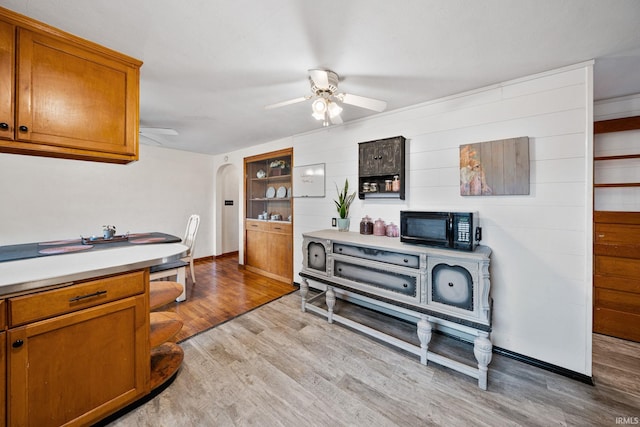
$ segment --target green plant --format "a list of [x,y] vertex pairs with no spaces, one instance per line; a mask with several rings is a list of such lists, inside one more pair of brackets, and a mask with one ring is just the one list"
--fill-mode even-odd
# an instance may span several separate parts
[[356,193],[348,194],[349,184],[347,179],[345,179],[345,183],[342,191],[339,190],[336,183],[336,190],[338,195],[338,199],[334,201],[336,205],[337,210],[341,219],[345,219],[349,217],[349,208],[355,197]]

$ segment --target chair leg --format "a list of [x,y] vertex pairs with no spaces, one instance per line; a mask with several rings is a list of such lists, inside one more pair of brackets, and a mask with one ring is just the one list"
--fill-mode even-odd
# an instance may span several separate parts
[[190,261],[190,271],[192,279],[193,285],[195,285],[196,281],[195,277],[194,264],[193,258],[191,258]]

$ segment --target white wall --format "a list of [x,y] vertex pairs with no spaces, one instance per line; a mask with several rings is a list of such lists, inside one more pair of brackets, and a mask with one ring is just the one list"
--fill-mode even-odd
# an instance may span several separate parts
[[[595,188],[594,201],[595,210],[602,211],[640,211],[640,187],[614,187],[610,188]],[[596,156],[635,154],[640,154],[640,130],[631,130],[629,131],[599,134],[594,137],[594,152]],[[594,179],[596,183],[627,182],[640,182],[640,159],[626,159],[622,160],[611,160],[594,162]],[[594,117],[595,121],[613,119],[640,115],[640,94],[595,102],[594,109]]]
[[140,145],[140,161],[124,165],[120,165],[9,154],[0,154],[0,245],[6,245],[102,234],[102,224],[116,225],[118,234],[127,232],[158,231],[183,237],[188,217],[193,213],[201,214],[201,222],[195,256],[200,257],[213,254],[212,211],[213,207],[214,179],[211,156]]
[[[335,183],[342,184],[347,177],[353,186],[357,184],[358,142],[400,135],[407,137],[409,154],[407,197],[405,201],[356,200],[351,211],[351,231],[358,231],[360,217],[366,215],[397,223],[401,209],[450,209],[479,211],[483,230],[483,243],[493,249],[491,275],[494,304],[492,337],[494,345],[591,376],[591,291],[592,155],[592,62],[532,76],[339,126],[327,128],[244,151],[242,155],[251,155],[277,148],[282,144],[293,143],[295,166],[326,162],[326,198],[296,198],[294,205],[294,247],[301,248],[303,232],[330,227],[330,219],[336,216],[334,205]],[[463,197],[459,195],[459,146],[463,144],[528,135],[530,143],[531,193],[527,196]],[[301,249],[294,252],[295,281],[299,281],[302,256]]]

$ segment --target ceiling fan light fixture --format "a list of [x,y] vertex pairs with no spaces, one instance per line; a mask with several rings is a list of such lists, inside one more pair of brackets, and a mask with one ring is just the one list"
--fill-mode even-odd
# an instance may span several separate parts
[[328,101],[323,98],[319,98],[314,100],[312,104],[312,116],[317,120],[323,120],[328,109]]
[[337,103],[333,102],[329,102],[328,109],[328,111],[330,118],[334,118],[340,115],[343,110]]

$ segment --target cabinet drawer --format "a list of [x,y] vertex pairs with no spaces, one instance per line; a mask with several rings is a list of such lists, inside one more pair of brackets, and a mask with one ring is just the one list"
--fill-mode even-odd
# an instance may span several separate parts
[[333,252],[337,254],[347,255],[370,260],[383,262],[400,266],[409,267],[419,269],[419,256],[406,254],[370,248],[339,243],[334,243],[333,248]]
[[71,312],[117,300],[126,297],[144,293],[145,289],[145,282],[148,278],[145,270],[76,284],[62,288],[11,298],[8,301],[9,322],[11,327]]
[[269,231],[269,223],[265,221],[253,220],[247,220],[246,223],[246,230],[263,231]]
[[269,231],[277,233],[280,233],[291,234],[292,230],[292,227],[290,223],[278,222],[271,222],[273,223],[269,223]]
[[396,294],[407,297],[418,298],[417,290],[418,286],[418,278],[416,275],[406,274],[372,266],[354,264],[335,259],[333,271],[335,277],[342,278]]

